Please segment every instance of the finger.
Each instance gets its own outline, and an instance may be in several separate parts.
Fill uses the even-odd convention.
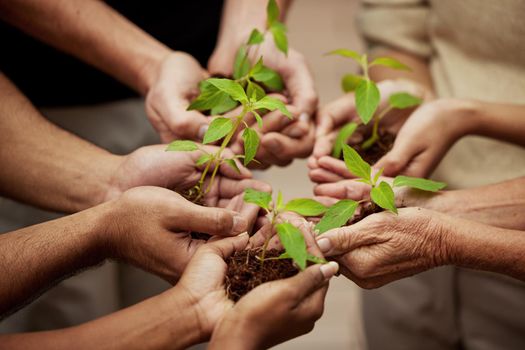
[[[298,108],[301,113],[305,113],[310,116],[313,116],[318,104],[318,97],[316,92],[312,75],[308,67],[305,58],[296,52],[291,50],[289,54],[287,67],[281,73],[286,87],[290,94],[292,100],[291,104]]]
[[[272,189],[271,185],[259,180],[248,179],[242,180],[235,180],[226,178],[222,178],[220,184],[220,198],[231,198],[238,195],[243,193],[246,189],[250,188],[258,191],[271,193]]]
[[[323,184],[326,183],[334,183],[339,181],[346,180],[340,176],[326,170],[322,169],[314,169],[310,171],[309,172],[309,176],[312,182]]]
[[[327,207],[329,207],[333,205],[338,202],[338,199],[332,197],[324,196],[315,196],[314,199]]]
[[[173,108],[167,117],[168,119],[167,123],[171,132],[176,135],[178,139],[189,139],[201,142],[208,128],[211,118],[208,117],[197,111],[188,111],[184,109],[177,108]]]
[[[281,281],[277,281],[281,286],[286,288],[293,287],[294,298],[299,302],[321,288],[337,273],[339,266],[337,262],[332,261],[325,264],[316,264],[309,267],[295,276]]]
[[[320,109],[317,115],[318,124],[316,136],[319,137],[327,134],[340,126],[357,118],[355,106],[354,94],[346,94],[325,106]]]
[[[338,133],[333,132],[326,135],[318,136],[316,139],[315,146],[313,151],[313,155],[317,158],[330,155],[332,153],[333,145],[334,145],[337,134]]]
[[[345,180],[333,183],[320,184],[314,187],[314,194],[320,196],[324,196],[342,199],[350,199],[358,201],[364,199],[368,197],[370,192],[370,186],[366,184],[352,180]]]
[[[315,129],[311,128],[309,134],[305,137],[299,140],[294,139],[278,133],[269,133],[263,136],[261,143],[267,150],[277,158],[283,160],[292,160],[295,158],[305,158],[310,155],[313,147]]]
[[[351,179],[356,177],[348,169],[344,161],[329,156],[325,156],[318,159],[318,163],[320,167],[343,178]]]
[[[243,250],[247,246],[249,238],[248,234],[246,233],[237,236],[218,240],[214,242],[205,244],[198,250],[196,254],[215,254],[219,256],[223,259],[225,259],[232,255],[234,252]]]
[[[240,180],[249,178],[253,177],[251,171],[244,166],[238,159],[234,158],[234,153],[229,149],[224,149],[221,155],[222,159],[233,159],[233,160],[237,166],[238,170],[233,167],[227,162],[223,162],[219,167],[219,173],[231,179],[235,179]],[[216,153],[219,148],[215,146],[200,145],[201,148],[210,154]],[[204,152],[200,151],[191,152],[192,161],[193,160],[195,164],[199,158],[203,156]],[[196,167],[199,171],[203,171],[207,167],[207,163],[200,165],[196,165]],[[216,162],[212,162],[209,167],[209,171],[213,171],[218,163]]]
[[[177,229],[182,230],[205,233],[213,235],[229,236],[233,236],[247,231],[248,227],[248,221],[239,213],[225,209],[200,206],[196,204],[187,201],[183,205],[179,205],[174,209],[176,212],[176,221],[172,225]]]
[[[248,244],[248,248],[252,248],[259,247],[263,246],[265,242],[269,239],[275,234],[275,229],[274,231],[273,225],[268,222],[268,223],[264,224],[250,239]]]
[[[313,128],[313,124],[308,122],[300,121],[300,120],[288,126],[281,131],[284,135],[288,136],[295,139],[300,139],[309,133],[310,128]]]
[[[395,176],[400,174],[408,165],[413,158],[422,151],[423,151],[413,137],[408,140],[403,137],[396,137],[393,148],[376,163],[375,168],[384,168],[383,174],[386,176]]]
[[[311,170],[317,169],[319,167],[318,165],[317,158],[312,155],[313,156],[308,157],[307,163],[307,167]]]

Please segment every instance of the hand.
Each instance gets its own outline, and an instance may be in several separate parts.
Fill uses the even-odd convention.
[[[198,83],[207,78],[208,74],[192,56],[183,52],[176,51],[167,55],[162,62],[156,78],[146,94],[146,112],[150,121],[159,134],[163,142],[169,142],[175,139],[188,139],[201,141],[209,123],[210,119],[198,111],[187,111],[190,101],[199,94]]]
[[[353,225],[331,230],[318,237],[317,242],[324,255],[333,257],[341,266],[342,273],[347,277],[363,288],[376,288],[396,280],[416,274],[432,268],[446,264],[452,259],[448,256],[449,246],[448,239],[449,231],[445,223],[450,219],[443,214],[419,208],[406,208],[400,209],[398,215],[388,212],[374,214]]]
[[[264,64],[280,73],[283,79],[288,98],[280,97],[287,103],[287,107],[295,118],[291,121],[279,111],[270,112],[263,118],[264,124],[261,133],[261,143],[256,159],[262,163],[259,167],[265,168],[273,164],[284,166],[288,164],[295,158],[304,158],[311,154],[314,138],[314,127],[311,120],[317,106],[317,95],[314,88],[313,79],[302,54],[290,48],[287,57],[275,48],[272,38],[268,35],[259,51],[259,56],[264,56]],[[240,35],[218,46],[210,59],[208,66],[210,73],[231,76],[233,67],[234,57],[238,48],[246,39],[244,35]],[[232,149],[237,153],[242,149],[242,143],[238,139],[236,145],[232,145]],[[256,122],[253,118],[248,124],[255,127]]]
[[[376,163],[376,167],[384,167],[384,175],[393,176],[401,174],[418,177],[426,177],[431,174],[453,144],[467,133],[473,122],[472,116],[475,112],[474,102],[454,99],[440,99],[424,104],[414,112],[400,130],[392,149]]]
[[[315,182],[332,182],[342,179],[342,176],[332,177],[330,167],[327,167],[327,158],[331,154],[336,137],[341,127],[352,121],[358,122],[360,120],[356,111],[354,94],[350,93],[343,96],[331,103],[321,108],[318,113],[316,139],[313,155],[309,158],[308,165],[310,169],[310,178]],[[378,109],[380,110],[387,107],[387,102],[390,95],[400,92],[407,92],[425,99],[430,99],[431,95],[420,85],[407,80],[387,80],[377,83],[381,94],[381,101]],[[396,134],[410,114],[414,109],[408,109],[406,110],[393,110],[383,117],[381,123],[381,127],[391,133]],[[355,132],[350,141],[352,143],[358,143],[363,141],[364,137],[363,133],[367,129],[362,129]],[[339,164],[338,167],[346,169],[343,162],[332,158],[332,163]]]
[[[126,192],[119,198],[104,205],[111,207],[105,218],[104,225],[103,247],[108,250],[106,256],[122,260],[140,267],[158,275],[171,282],[175,282],[180,276],[186,265],[199,246],[206,241],[192,239],[191,232],[200,232],[212,235],[227,236],[237,235],[248,230],[250,221],[254,221],[256,217],[250,217],[246,214],[256,215],[259,208],[235,211],[221,208],[204,207],[191,203],[175,192],[157,187],[137,187]]]
[[[197,166],[196,161],[202,155],[202,151],[188,152],[165,152],[166,145],[155,145],[142,147],[128,155],[123,157],[113,172],[107,189],[99,202],[117,198],[128,189],[139,186],[159,186],[180,192],[188,189],[197,184],[201,176],[204,166]],[[243,180],[251,177],[250,171],[237,162],[240,174],[226,164],[221,164],[218,174],[218,178],[225,177],[234,180]],[[214,152],[219,148],[212,146],[200,146],[209,152]],[[224,150],[223,155],[228,158],[233,155],[230,150]],[[267,185],[265,191],[270,191]]]

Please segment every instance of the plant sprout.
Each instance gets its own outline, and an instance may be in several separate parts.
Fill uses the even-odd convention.
[[[285,25],[278,20],[280,12],[275,0],[269,0],[267,7],[267,18],[265,31],[262,33],[256,29],[253,29],[246,43],[240,47],[237,53],[233,69],[233,79],[219,78],[212,78],[202,81],[200,85],[200,95],[189,105],[188,110],[210,111],[211,116],[225,113],[240,105],[243,110],[234,118],[218,117],[211,122],[204,136],[202,143],[209,144],[222,140],[219,150],[214,153],[209,153],[195,142],[184,140],[178,140],[173,142],[167,147],[167,151],[195,151],[200,149],[204,154],[197,160],[197,165],[205,166],[199,182],[188,192],[187,197],[195,202],[199,201],[212,187],[215,177],[220,165],[224,163],[239,171],[235,159],[243,159],[244,166],[255,160],[260,141],[257,132],[246,123],[245,119],[247,115],[252,114],[261,128],[262,126],[261,112],[278,110],[291,119],[291,114],[281,100],[267,96],[263,86],[270,90],[279,91],[283,90],[283,82],[278,73],[265,66],[260,56],[254,65],[249,59],[250,53],[254,50],[255,58],[267,32],[272,33],[276,47],[286,55],[288,51],[288,44]],[[233,158],[223,159],[222,153],[242,125],[245,127],[242,136],[244,143],[244,155],[238,155]],[[207,187],[203,188],[206,179],[210,170],[212,173]]]
[[[381,99],[380,92],[375,82],[370,79],[369,74],[369,69],[374,66],[383,66],[399,70],[410,70],[410,68],[397,60],[389,57],[380,57],[370,61],[365,53],[362,55],[354,51],[346,49],[338,49],[327,53],[331,55],[337,55],[350,58],[357,62],[361,67],[363,75],[347,74],[343,76],[341,83],[342,88],[344,92],[354,92],[356,109],[358,115],[362,124],[366,125],[373,119],[372,135],[362,143],[362,149],[367,150],[380,140],[378,131],[380,122],[387,113],[394,109],[404,109],[414,107],[422,103],[421,99],[405,92],[393,94],[388,98],[388,107],[376,114]],[[332,154],[335,158],[340,158],[342,147],[347,141],[359,125],[355,121],[345,125],[340,131],[337,137]]]

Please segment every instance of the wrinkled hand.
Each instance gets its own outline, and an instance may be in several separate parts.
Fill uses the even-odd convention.
[[[158,275],[171,282],[175,282],[179,278],[188,262],[199,246],[206,241],[192,239],[191,232],[198,232],[221,236],[228,236],[237,235],[248,230],[250,225],[256,219],[258,208],[252,205],[241,206],[237,200],[221,200],[224,208],[203,207],[190,202],[175,192],[158,187],[138,187],[125,192],[119,199],[104,204],[113,206],[107,219],[107,233],[103,238],[105,246],[108,250],[108,257],[115,258],[133,264]],[[227,187],[223,192],[227,192],[226,197],[239,192],[242,186],[229,183],[221,186]]]
[[[146,112],[150,121],[159,134],[163,142],[169,142],[175,139],[189,139],[201,141],[210,119],[198,111],[187,111],[190,101],[199,94],[198,84],[209,75],[192,56],[183,52],[176,51],[168,55],[162,62],[156,79],[146,94]]]
[[[472,102],[452,99],[440,99],[423,105],[413,113],[400,130],[398,134],[392,150],[377,162],[376,167],[384,167],[384,174],[390,176],[401,174],[418,177],[425,177],[429,176],[457,140],[467,133],[470,120],[469,115],[472,110],[470,106]]]
[[[358,122],[360,120],[356,111],[355,101],[353,93],[349,93],[323,107],[318,111],[316,139],[313,155],[309,158],[308,163],[310,170],[309,174],[312,181],[319,183],[337,181],[343,178],[340,174],[332,174],[333,167],[346,169],[344,162],[336,159],[329,159],[338,133],[343,126],[352,121]],[[420,85],[407,80],[385,80],[377,84],[381,94],[381,100],[378,110],[386,108],[389,96],[395,93],[404,92],[427,99],[431,99],[431,95]],[[385,115],[381,120],[380,127],[391,133],[396,134],[407,119],[413,109],[407,109],[405,110],[393,110]],[[367,129],[356,129],[349,142],[355,144],[364,141],[364,133]],[[371,123],[367,126],[370,127]]]
[[[263,118],[264,126],[261,132],[261,143],[259,152],[256,158],[262,163],[260,167],[264,168],[273,164],[281,166],[287,165],[295,158],[305,158],[312,152],[315,133],[312,118],[317,106],[317,95],[314,88],[313,79],[303,55],[291,48],[286,56],[276,49],[270,36],[268,36],[260,48],[258,56],[264,57],[264,64],[278,72],[283,79],[287,97],[281,96],[280,98],[287,102],[287,107],[295,118],[291,121],[279,111],[270,112]],[[219,45],[210,59],[208,66],[210,73],[231,76],[233,68],[234,58],[238,48],[244,41],[244,36],[227,44]],[[237,152],[243,144],[238,139],[232,149]],[[253,118],[247,122],[251,127],[256,125],[255,119]],[[252,57],[252,61],[257,58]]]
[[[363,288],[376,288],[396,280],[413,275],[444,264],[448,263],[447,249],[446,245],[448,232],[445,223],[448,217],[439,213],[419,208],[400,209],[398,215],[388,212],[374,214],[353,225],[331,230],[318,237],[317,243],[325,256],[333,257],[341,266],[341,270],[344,275]]]

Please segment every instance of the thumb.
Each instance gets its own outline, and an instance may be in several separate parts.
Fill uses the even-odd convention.
[[[400,174],[409,164],[412,160],[415,155],[417,155],[417,150],[415,145],[412,140],[412,142],[405,142],[396,138],[393,148],[378,161],[373,167],[378,169],[382,168],[384,169],[383,174],[385,176],[396,176]]]
[[[323,286],[329,280],[336,274],[339,269],[339,266],[337,262],[332,261],[325,264],[317,264],[309,267],[295,276],[282,281],[282,282],[293,286],[292,290],[295,290],[297,299],[301,300],[307,297]]]
[[[330,230],[317,237],[317,243],[324,256],[335,256],[347,253],[363,245],[373,244],[375,242],[375,238],[371,235],[367,234],[368,231],[366,222],[369,221],[365,219],[357,223],[352,225]]]
[[[208,207],[200,206],[191,202],[187,202],[179,212],[177,226],[178,229],[215,235],[226,236],[235,236],[248,230],[248,222],[240,213],[222,208]]]

